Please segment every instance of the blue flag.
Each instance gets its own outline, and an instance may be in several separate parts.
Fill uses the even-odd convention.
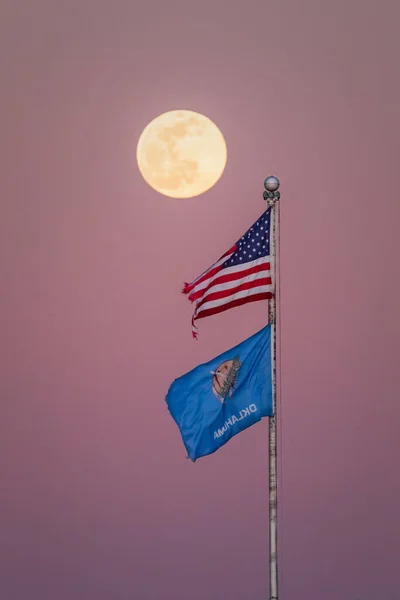
[[[271,324],[267,326],[243,342],[205,364],[200,365],[188,373],[175,380],[170,387],[166,399],[168,408],[180,431],[189,458],[194,462],[199,458],[213,453],[237,434],[264,418],[273,415],[271,360]]]

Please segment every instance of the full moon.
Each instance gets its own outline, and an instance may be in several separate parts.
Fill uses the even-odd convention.
[[[186,110],[177,110],[164,113],[152,120],[144,129],[137,144],[137,161],[140,172],[145,180],[153,189],[166,196],[174,198],[188,198],[200,195],[213,187],[220,178],[225,168],[227,157],[227,148],[225,140],[219,128],[208,118],[201,114]]]

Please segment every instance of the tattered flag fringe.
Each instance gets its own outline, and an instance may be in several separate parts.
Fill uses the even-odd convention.
[[[192,335],[195,340],[199,339],[198,338],[198,329],[195,324],[194,322],[194,318],[192,318]]]
[[[183,287],[182,290],[182,294],[188,294],[190,291],[190,284],[186,282],[185,282]]]

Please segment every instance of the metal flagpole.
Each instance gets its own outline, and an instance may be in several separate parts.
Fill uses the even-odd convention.
[[[277,392],[276,369],[276,326],[277,322],[276,313],[276,280],[277,276],[276,253],[276,240],[279,221],[279,204],[280,194],[278,190],[280,185],[279,178],[270,175],[264,182],[265,191],[263,197],[271,208],[271,226],[270,243],[271,266],[273,278],[273,297],[269,302],[269,323],[271,323],[272,337],[272,378],[273,400],[273,416],[269,418],[269,574],[270,600],[278,600],[278,571],[277,548],[278,541],[277,532]]]

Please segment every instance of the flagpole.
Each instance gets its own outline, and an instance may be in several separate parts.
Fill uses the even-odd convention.
[[[272,378],[273,400],[273,416],[269,418],[269,576],[270,600],[278,600],[278,564],[277,507],[277,393],[276,370],[276,326],[277,322],[276,313],[276,292],[277,288],[276,283],[278,267],[276,263],[276,244],[279,222],[279,204],[280,194],[279,190],[280,183],[278,178],[271,176],[264,181],[265,190],[263,197],[271,208],[271,230],[270,245],[271,265],[273,277],[273,297],[269,302],[268,308],[272,334]]]

